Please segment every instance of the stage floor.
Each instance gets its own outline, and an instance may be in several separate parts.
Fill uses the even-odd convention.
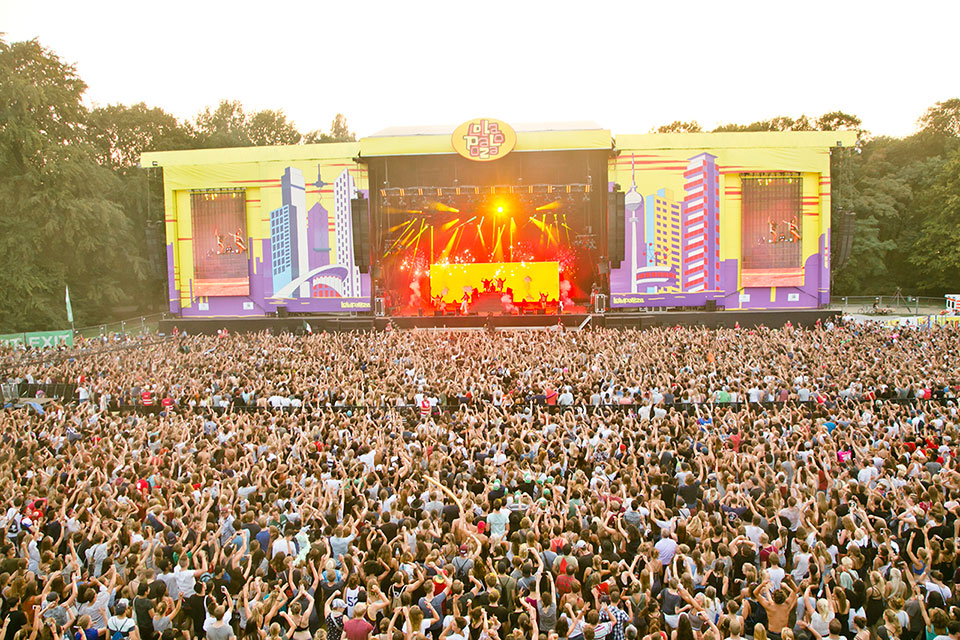
[[[358,331],[383,330],[389,323],[401,330],[438,328],[455,329],[490,328],[551,328],[561,324],[567,329],[577,329],[589,318],[586,327],[637,328],[680,326],[696,326],[732,328],[738,324],[743,328],[760,326],[781,327],[788,322],[796,326],[812,327],[819,321],[839,318],[839,310],[737,310],[710,312],[699,311],[651,312],[608,312],[604,314],[577,314],[430,316],[375,317],[371,315],[349,316],[329,314],[280,318],[274,317],[252,318],[178,318],[161,320],[159,332],[169,335],[176,326],[180,332],[211,335],[224,327],[232,332],[251,332],[264,331],[305,333],[308,325],[311,331]]]

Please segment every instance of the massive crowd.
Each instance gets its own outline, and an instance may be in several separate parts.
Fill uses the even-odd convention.
[[[957,467],[958,332],[828,323],[814,328],[593,330],[578,332],[387,332],[359,334],[181,336],[165,341],[43,354],[1,353],[7,381],[77,384],[76,402],[50,400],[0,412],[0,523],[6,536],[0,546],[1,640],[169,640],[194,638],[272,640],[628,640],[959,640],[956,537],[960,531],[960,474]]]

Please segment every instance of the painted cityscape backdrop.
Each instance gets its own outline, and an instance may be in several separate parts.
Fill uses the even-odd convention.
[[[172,244],[168,245],[171,291],[171,309],[190,316],[261,315],[286,309],[290,312],[370,311],[370,273],[361,273],[358,257],[354,253],[354,233],[350,201],[365,191],[357,188],[350,168],[340,164],[317,165],[317,181],[306,183],[303,168],[290,164],[275,178],[243,178],[232,182],[251,196],[236,198],[232,192],[226,197],[221,194],[201,192],[202,208],[223,202],[233,215],[204,221],[194,193],[193,243],[206,242],[200,247],[193,274],[184,281],[192,304],[181,306]],[[322,181],[322,171],[340,171],[332,184]],[[229,259],[230,272],[224,266]],[[332,214],[328,209],[332,199]]]
[[[287,167],[281,179],[281,196],[282,206],[270,212],[270,268],[272,291],[270,297],[280,299],[301,299],[369,298],[370,281],[369,274],[361,274],[354,252],[353,228],[350,203],[357,191],[348,170],[343,170],[334,182],[334,215],[333,219],[319,200],[308,210],[306,204],[306,186],[303,174],[297,167]],[[335,237],[336,256],[331,260],[330,233]],[[325,186],[318,169],[316,188]]]
[[[659,188],[645,195],[639,191],[636,182],[636,158],[632,159],[631,175],[632,183],[625,196],[625,238],[624,259],[620,266],[611,269],[611,291],[621,293],[695,293],[722,290],[719,262],[719,176],[715,155],[701,153],[688,159],[683,178],[683,194],[676,194],[668,188]]]

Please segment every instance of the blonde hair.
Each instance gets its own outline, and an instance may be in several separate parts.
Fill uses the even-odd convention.
[[[821,598],[817,600],[816,607],[817,611],[823,619],[826,619],[829,613],[829,602],[825,598]]]
[[[884,611],[883,616],[884,622],[889,625],[894,629],[894,635],[899,636],[902,631],[902,626],[896,613],[894,610],[888,608]]]

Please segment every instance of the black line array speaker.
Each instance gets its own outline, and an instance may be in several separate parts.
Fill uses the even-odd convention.
[[[713,312],[717,311],[717,304],[716,300],[711,299],[705,301],[705,310],[709,312]]]
[[[282,318],[287,318],[289,314],[288,313],[288,306],[278,306],[276,312],[277,310],[277,317]]]
[[[369,211],[369,202],[365,197],[351,199],[351,211],[353,235],[353,247],[355,259],[362,274],[370,271],[370,255],[369,232],[370,228]]]
[[[611,268],[619,268],[620,264],[624,260],[625,238],[625,195],[622,191],[618,190],[608,193],[608,206],[607,217],[608,229],[607,242]]]

